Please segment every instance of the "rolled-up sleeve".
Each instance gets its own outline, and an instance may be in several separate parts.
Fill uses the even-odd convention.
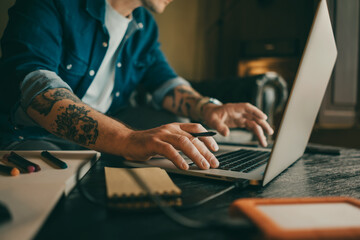
[[[71,87],[65,82],[54,72],[46,70],[37,70],[27,75],[23,81],[20,85],[21,95],[21,106],[26,110],[30,104],[35,97],[41,93],[49,89],[60,88],[64,88],[72,91]]]
[[[28,126],[38,126],[38,124],[31,119],[27,114],[26,111],[28,107],[36,96],[49,89],[59,88],[63,88],[67,89],[72,92],[72,90],[68,84],[66,83],[54,72],[46,70],[37,70],[32,72],[26,76],[20,85],[21,97],[20,103],[14,109],[13,113],[11,117],[13,124],[17,125]]]

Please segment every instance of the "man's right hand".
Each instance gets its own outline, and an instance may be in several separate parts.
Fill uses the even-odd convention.
[[[189,158],[201,169],[217,168],[220,165],[218,161],[211,151],[218,151],[218,146],[215,140],[211,137],[194,137],[190,134],[208,131],[200,124],[190,123],[172,123],[148,130],[131,132],[124,140],[124,147],[121,155],[128,160],[141,161],[145,161],[158,154],[167,158],[175,164],[178,168],[186,170],[190,167],[180,154],[178,150],[182,151]]]

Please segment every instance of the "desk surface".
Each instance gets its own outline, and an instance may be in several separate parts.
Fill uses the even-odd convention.
[[[166,216],[159,212],[151,213],[123,213],[111,211],[94,206],[81,197],[76,188],[68,196],[61,199],[38,234],[35,239],[168,239],[170,235],[172,239],[233,239],[237,236],[235,232],[192,230],[180,226],[169,220]],[[198,208],[181,212],[186,216],[196,219],[215,219],[228,217],[228,205],[237,198],[252,197],[298,197],[321,196],[345,196],[360,198],[360,150],[343,149],[340,156],[313,155],[305,154],[302,158],[263,188],[251,187],[240,191],[234,190]],[[186,176],[170,174],[171,178],[183,190],[183,202],[187,204],[202,199],[227,187],[229,183]],[[101,158],[82,180],[83,185],[95,196],[105,201],[106,190],[104,176],[104,166],[121,167],[120,161],[112,156],[103,155]]]

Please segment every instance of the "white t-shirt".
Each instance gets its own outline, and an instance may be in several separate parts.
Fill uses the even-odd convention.
[[[106,1],[105,24],[108,31],[110,38],[108,43],[103,43],[103,47],[107,46],[107,50],[105,56],[93,81],[85,94],[82,99],[82,101],[100,112],[105,113],[109,108],[112,102],[113,98],[112,92],[113,90],[115,78],[115,67],[119,49],[119,45],[123,38],[127,29],[129,23],[131,19],[125,17],[120,14],[114,9]]]

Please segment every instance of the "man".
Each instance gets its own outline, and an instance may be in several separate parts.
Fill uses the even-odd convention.
[[[141,84],[152,93],[154,106],[201,122],[225,135],[229,135],[229,127],[244,127],[254,132],[262,145],[266,146],[265,134],[272,134],[273,130],[266,121],[266,115],[249,103],[223,104],[215,100],[203,97],[193,89],[187,81],[177,76],[169,66],[159,48],[157,26],[151,15],[143,6],[157,13],[162,13],[171,0],[17,0],[16,4],[9,10],[9,22],[2,40],[1,84],[2,88],[1,100],[1,139],[2,149],[53,149],[58,147],[68,149],[65,145],[70,141],[90,149],[122,156],[129,160],[146,160],[157,154],[165,156],[181,169],[188,169],[188,165],[178,152],[179,149],[202,169],[216,168],[219,164],[212,152],[219,150],[214,138],[194,138],[190,133],[206,131],[202,125],[190,123],[173,123],[142,131],[135,131],[112,118],[118,110],[128,105],[129,97],[137,85]],[[69,140],[64,143],[61,139]]]

